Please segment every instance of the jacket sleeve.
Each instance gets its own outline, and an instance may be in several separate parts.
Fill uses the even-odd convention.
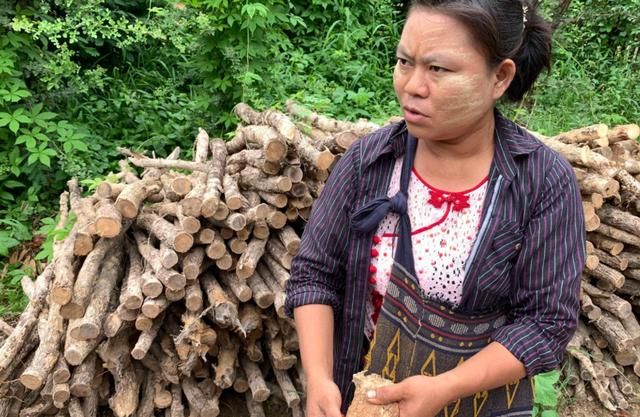
[[[562,361],[565,349],[576,328],[579,312],[579,299],[580,283],[585,257],[585,230],[581,196],[571,165],[559,156],[555,156],[551,163],[541,188],[541,196],[535,205],[529,222],[525,229],[520,255],[513,269],[513,285],[510,295],[511,310],[509,314],[507,324],[494,333],[493,339],[504,346],[523,363],[529,376],[556,368]]]
[[[350,214],[356,198],[360,141],[356,141],[343,155],[334,168],[321,194],[314,203],[309,221],[304,230],[299,252],[292,261],[291,276],[287,284],[285,309],[288,316],[292,317],[294,308],[308,304],[324,304],[332,306],[336,315],[341,311],[350,238]]]

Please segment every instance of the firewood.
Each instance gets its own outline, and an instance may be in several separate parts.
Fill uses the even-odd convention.
[[[142,277],[142,293],[146,296],[154,298],[159,296],[163,291],[164,287],[162,283],[156,276],[152,271],[145,271]]]
[[[67,363],[63,356],[59,356],[56,364],[53,370],[52,376],[55,383],[62,383],[70,381],[71,374]]]
[[[585,267],[589,270],[593,270],[597,268],[600,263],[600,261],[599,257],[593,254],[588,254],[585,259]],[[588,226],[585,227],[588,228]]]
[[[240,326],[237,306],[231,301],[214,276],[210,273],[207,272],[202,274],[200,279],[209,304],[214,307],[208,313],[211,318],[223,328]]]
[[[257,219],[253,225],[253,229],[252,232],[254,237],[261,240],[267,240],[270,234],[270,229],[265,216],[265,218]],[[270,210],[268,210],[266,215],[270,214]]]
[[[261,262],[257,267],[257,271],[262,278],[265,283],[270,289],[274,295],[274,307],[279,317],[280,316],[284,316],[284,306],[286,298],[286,295],[284,291],[284,288],[274,276],[269,269],[265,264]]]
[[[217,268],[222,271],[226,271],[232,269],[233,265],[234,265],[235,259],[229,253],[225,253],[221,258],[216,260],[215,263]]]
[[[172,402],[171,403],[169,417],[184,417],[184,406],[182,400],[182,391],[181,386],[176,384],[172,384],[171,387]]]
[[[105,256],[111,251],[115,250],[122,240],[118,238],[101,238],[96,244],[83,263],[75,281],[72,294],[70,301],[61,307],[61,313],[64,318],[71,319],[80,318],[84,316],[86,308],[92,294],[94,283],[99,277],[99,272],[105,260]]]
[[[281,136],[274,128],[267,126],[260,126],[250,125],[240,129],[239,133],[244,138],[246,142],[261,147],[265,158],[267,161],[278,162],[283,160],[287,152],[287,148],[286,139]]]
[[[131,355],[134,359],[141,360],[147,353],[152,343],[156,337],[158,333],[163,321],[163,317],[159,316],[154,322],[152,326],[149,330],[141,332],[135,345],[131,351]]]
[[[162,187],[158,178],[146,178],[128,185],[121,191],[116,200],[115,205],[116,209],[121,213],[124,218],[133,219],[138,215],[142,204],[146,199],[149,196],[160,191]]]
[[[274,366],[273,371],[275,376],[278,383],[281,389],[288,407],[291,408],[295,407],[300,404],[300,398],[286,370],[279,369]]]
[[[598,248],[609,253],[613,256],[617,256],[622,252],[624,248],[624,244],[619,241],[613,240],[607,237],[597,233],[588,233],[588,239]]]
[[[148,377],[144,379],[141,389],[141,397],[137,408],[135,412],[134,417],[152,417],[154,414],[154,383],[155,375],[150,378]]]
[[[264,409],[261,403],[254,400],[249,392],[245,392],[245,399],[247,407],[248,412],[250,417],[266,417]]]
[[[632,348],[634,344],[632,339],[626,331],[618,319],[606,312],[603,312],[601,317],[592,322],[595,326],[603,335],[609,343],[609,346],[614,354],[620,352],[625,351]]]
[[[279,230],[283,228],[287,223],[287,216],[280,211],[276,210],[276,208],[270,205],[266,218],[267,224],[273,229]]]
[[[109,400],[109,406],[116,416],[121,417],[132,415],[138,407],[140,383],[136,375],[135,369],[130,359],[129,352],[128,333],[122,333],[117,336],[104,342],[98,347],[97,352],[100,357],[104,362],[104,366],[112,374],[115,384],[115,391]]]
[[[172,393],[167,387],[167,382],[163,381],[160,375],[154,374],[153,383],[153,404],[155,408],[160,409],[166,409],[170,407],[173,401]]]
[[[85,360],[74,369],[70,383],[70,391],[73,396],[78,397],[88,397],[92,390],[92,382],[93,382],[96,370],[96,353],[91,353]]]
[[[604,264],[613,268],[619,271],[623,271],[628,268],[629,260],[622,256],[613,256],[606,252],[599,249],[594,249],[594,255],[598,257],[599,261],[603,262]]]
[[[215,260],[222,258],[227,252],[223,237],[221,234],[216,231],[214,235],[213,239],[209,245],[205,248],[205,252],[208,258]]]
[[[16,358],[25,344],[30,338],[29,336],[37,322],[41,311],[45,304],[49,286],[53,278],[54,266],[51,262],[38,277],[36,281],[33,297],[20,317],[11,335],[6,338],[0,349],[0,382],[4,382],[10,375],[5,374],[7,369],[11,367],[12,363]]]
[[[555,139],[568,144],[583,143],[599,139],[600,138],[606,138],[609,130],[607,125],[603,124],[598,124],[590,126],[575,129],[567,132],[561,133],[553,137]]]
[[[64,407],[70,398],[69,385],[68,383],[54,383],[53,391],[52,394],[52,398],[54,406],[59,409]]]
[[[614,288],[619,288],[623,286],[625,281],[624,275],[620,272],[603,264],[599,264],[595,269],[585,271],[590,275],[608,283]]]
[[[147,331],[151,329],[153,325],[153,319],[148,317],[145,315],[141,313],[139,313],[135,320],[134,325],[137,330],[142,331]]]
[[[287,226],[278,231],[278,236],[280,240],[291,255],[295,256],[298,252],[300,245],[300,239],[294,229],[290,226]]]
[[[203,304],[203,295],[202,290],[198,281],[195,281],[186,286],[185,303],[186,309],[192,312],[198,311],[202,308]]]
[[[629,315],[625,317],[620,319],[623,326],[626,331],[632,339],[634,345],[640,347],[640,325],[637,318],[633,314],[629,314]]]
[[[602,292],[584,281],[581,287],[591,296],[594,303],[601,308],[613,314],[620,319],[629,317],[632,313],[632,307],[630,303],[612,293],[608,293],[604,296],[598,295],[594,291]]]
[[[213,219],[209,219],[212,224],[218,227],[225,227],[230,229],[234,231],[238,231],[242,229],[247,225],[247,219],[243,214],[236,212],[229,214],[230,215],[222,221],[217,221]]]
[[[615,404],[616,404],[618,409],[625,410],[629,408],[629,404],[624,397],[624,396],[620,391],[617,384],[615,379],[611,379],[609,385],[609,389]]]
[[[274,301],[274,295],[270,288],[266,284],[258,272],[254,271],[253,275],[247,279],[247,285],[251,288],[253,300],[260,308],[265,309],[272,305]]]
[[[609,129],[607,136],[610,142],[613,143],[625,140],[636,140],[640,135],[640,127],[636,124],[629,124],[627,125],[619,125]]]
[[[162,264],[159,257],[159,251],[153,247],[143,233],[135,230],[133,234],[136,241],[139,251],[142,256],[149,264],[153,270],[155,278],[159,280],[166,287],[176,290],[183,288],[186,284],[186,279],[183,275],[178,273],[173,270],[166,269]],[[146,285],[143,284],[143,293]]]
[[[142,213],[137,217],[136,222],[137,226],[143,228],[151,233],[159,239],[170,248],[180,253],[185,253],[193,246],[194,240],[192,235],[183,231],[166,220],[153,213]]]
[[[164,268],[168,269],[172,268],[179,263],[179,258],[176,252],[172,249],[168,247],[165,243],[161,241],[159,249],[160,261]]]
[[[271,254],[265,253],[262,260],[269,270],[273,276],[277,281],[282,288],[286,288],[286,286],[290,276],[289,272],[283,267],[280,264]]]
[[[287,206],[288,198],[285,194],[279,193],[275,193],[263,191],[258,191],[261,198],[267,203],[276,208],[283,208]]]
[[[92,292],[92,297],[88,304],[84,315],[82,318],[74,320],[69,324],[69,335],[77,340],[87,340],[97,338],[99,334],[106,316],[110,299],[114,293],[114,290],[122,278],[123,266],[121,259],[123,252],[120,246],[116,245],[114,249],[106,256],[100,273],[94,285]]]
[[[205,256],[205,252],[204,248],[200,247],[194,247],[186,254],[182,262],[182,271],[187,281],[191,281],[196,280],[200,273]]]
[[[107,181],[102,181],[96,188],[96,195],[101,198],[105,199],[109,199],[116,200],[118,196],[122,191],[125,188],[126,184],[122,183],[115,183]]]
[[[606,205],[598,210],[598,215],[603,222],[620,230],[625,231],[636,236],[640,235],[640,217],[638,217],[609,205]],[[632,244],[634,243],[626,242]]]
[[[614,411],[617,409],[612,403],[612,399],[607,387],[604,386],[601,381],[597,380],[591,380],[589,383],[591,387],[596,394],[597,397],[600,402],[607,410]]]
[[[251,288],[247,285],[246,280],[241,279],[236,273],[232,273],[224,271],[220,271],[218,274],[219,281],[227,288],[237,297],[240,302],[245,302],[249,301],[252,297],[252,292]]]
[[[96,212],[94,206],[94,202],[92,198],[82,198],[79,186],[75,178],[67,181],[67,186],[69,190],[69,198],[71,210],[76,216],[75,228],[76,232],[75,239],[73,243],[73,254],[77,256],[86,256],[93,248],[93,237],[96,233],[95,221],[96,219]]]
[[[253,274],[259,261],[263,255],[265,251],[267,241],[265,240],[254,238],[250,242],[246,250],[241,255],[236,268],[237,277],[243,280],[245,280]]]
[[[110,200],[104,199],[98,202],[96,206],[95,223],[94,227],[97,235],[101,237],[111,238],[120,234],[122,226],[122,218],[121,214]],[[76,244],[78,244],[79,240],[76,236]]]
[[[237,358],[239,349],[239,344],[234,335],[224,331],[220,331],[218,334],[218,342],[220,349],[217,358],[217,363],[214,367],[215,371],[215,384],[221,389],[225,389],[231,387],[235,378],[235,362]]]
[[[240,357],[240,364],[246,375],[248,380],[252,400],[258,402],[263,402],[267,400],[271,393],[267,387],[262,373],[259,367],[256,363],[251,361],[242,355]]]
[[[640,280],[640,268],[633,268],[631,269],[626,269],[623,273],[624,276],[635,280]]]

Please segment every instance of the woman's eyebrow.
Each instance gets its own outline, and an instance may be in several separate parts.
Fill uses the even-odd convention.
[[[424,65],[428,65],[437,62],[442,62],[446,59],[440,54],[435,53],[426,55],[418,58],[417,59],[409,54],[405,48],[399,45],[396,50],[396,55],[399,56],[410,59]]]

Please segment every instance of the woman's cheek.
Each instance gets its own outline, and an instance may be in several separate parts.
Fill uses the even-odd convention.
[[[480,82],[479,76],[473,76],[452,74],[437,82],[442,93],[440,96],[440,105],[436,107],[447,114],[447,123],[455,124],[463,120],[484,112],[485,100],[483,95],[484,91]]]

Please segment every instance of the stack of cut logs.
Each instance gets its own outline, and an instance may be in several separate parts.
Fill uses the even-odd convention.
[[[285,291],[292,259],[299,249],[301,230],[335,160],[356,139],[380,127],[367,122],[342,122],[318,115],[289,102],[290,117],[272,109],[259,114],[244,103],[234,109],[242,123],[232,140],[211,139],[201,128],[195,140],[192,160],[180,160],[178,149],[164,159],[155,159],[124,149],[120,172],[111,176],[115,181],[101,183],[93,194],[84,198],[75,180],[69,181],[68,190],[61,197],[61,228],[66,225],[69,209],[77,218],[67,238],[55,244],[53,260],[35,280],[23,279],[23,288],[30,301],[14,328],[1,322],[0,331],[8,335],[0,349],[0,416],[34,416],[48,414],[91,417],[104,412],[116,416],[216,416],[220,411],[220,398],[224,390],[240,393],[251,417],[264,417],[263,402],[273,394],[285,402],[294,416],[304,416],[300,395],[306,388],[298,353],[298,342],[293,321],[284,314]],[[138,176],[130,164],[143,169]]]
[[[589,396],[585,387],[590,387],[593,394],[608,410],[626,409],[639,399],[640,349],[640,247],[640,146],[637,139],[640,134],[638,125],[617,126],[610,129],[605,125],[600,124],[560,134],[552,138],[540,137],[545,143],[565,156],[573,166],[582,192],[587,236],[587,256],[582,278],[582,289],[580,297],[582,315],[577,332],[568,346],[564,371],[570,391],[578,400]]]
[[[318,115],[290,101],[287,114],[272,110],[259,113],[240,103],[235,110],[242,123],[231,140],[210,139],[202,128],[197,135],[191,160],[180,159],[179,148],[162,160],[127,150],[113,181],[101,183],[92,195],[83,197],[75,180],[61,197],[59,229],[64,227],[71,211],[76,219],[67,238],[54,244],[54,256],[35,281],[23,278],[23,288],[30,301],[14,328],[0,321],[0,332],[8,335],[0,347],[0,416],[70,415],[90,417],[105,413],[116,416],[214,416],[219,413],[222,394],[241,395],[251,417],[264,417],[263,402],[272,395],[286,403],[294,417],[304,416],[300,395],[305,389],[305,379],[297,353],[298,345],[294,323],[284,315],[285,288],[292,259],[299,249],[300,233],[335,161],[353,141],[379,127],[366,121],[345,122]],[[570,347],[570,365],[565,371],[576,396],[586,395],[585,381],[607,408],[623,407],[635,393],[635,374],[640,375],[640,327],[633,313],[640,310],[640,202],[638,126],[630,125],[607,129],[606,125],[586,128],[542,140],[570,160],[581,184],[590,244],[581,297],[584,320]],[[139,175],[130,165],[141,168]]]

